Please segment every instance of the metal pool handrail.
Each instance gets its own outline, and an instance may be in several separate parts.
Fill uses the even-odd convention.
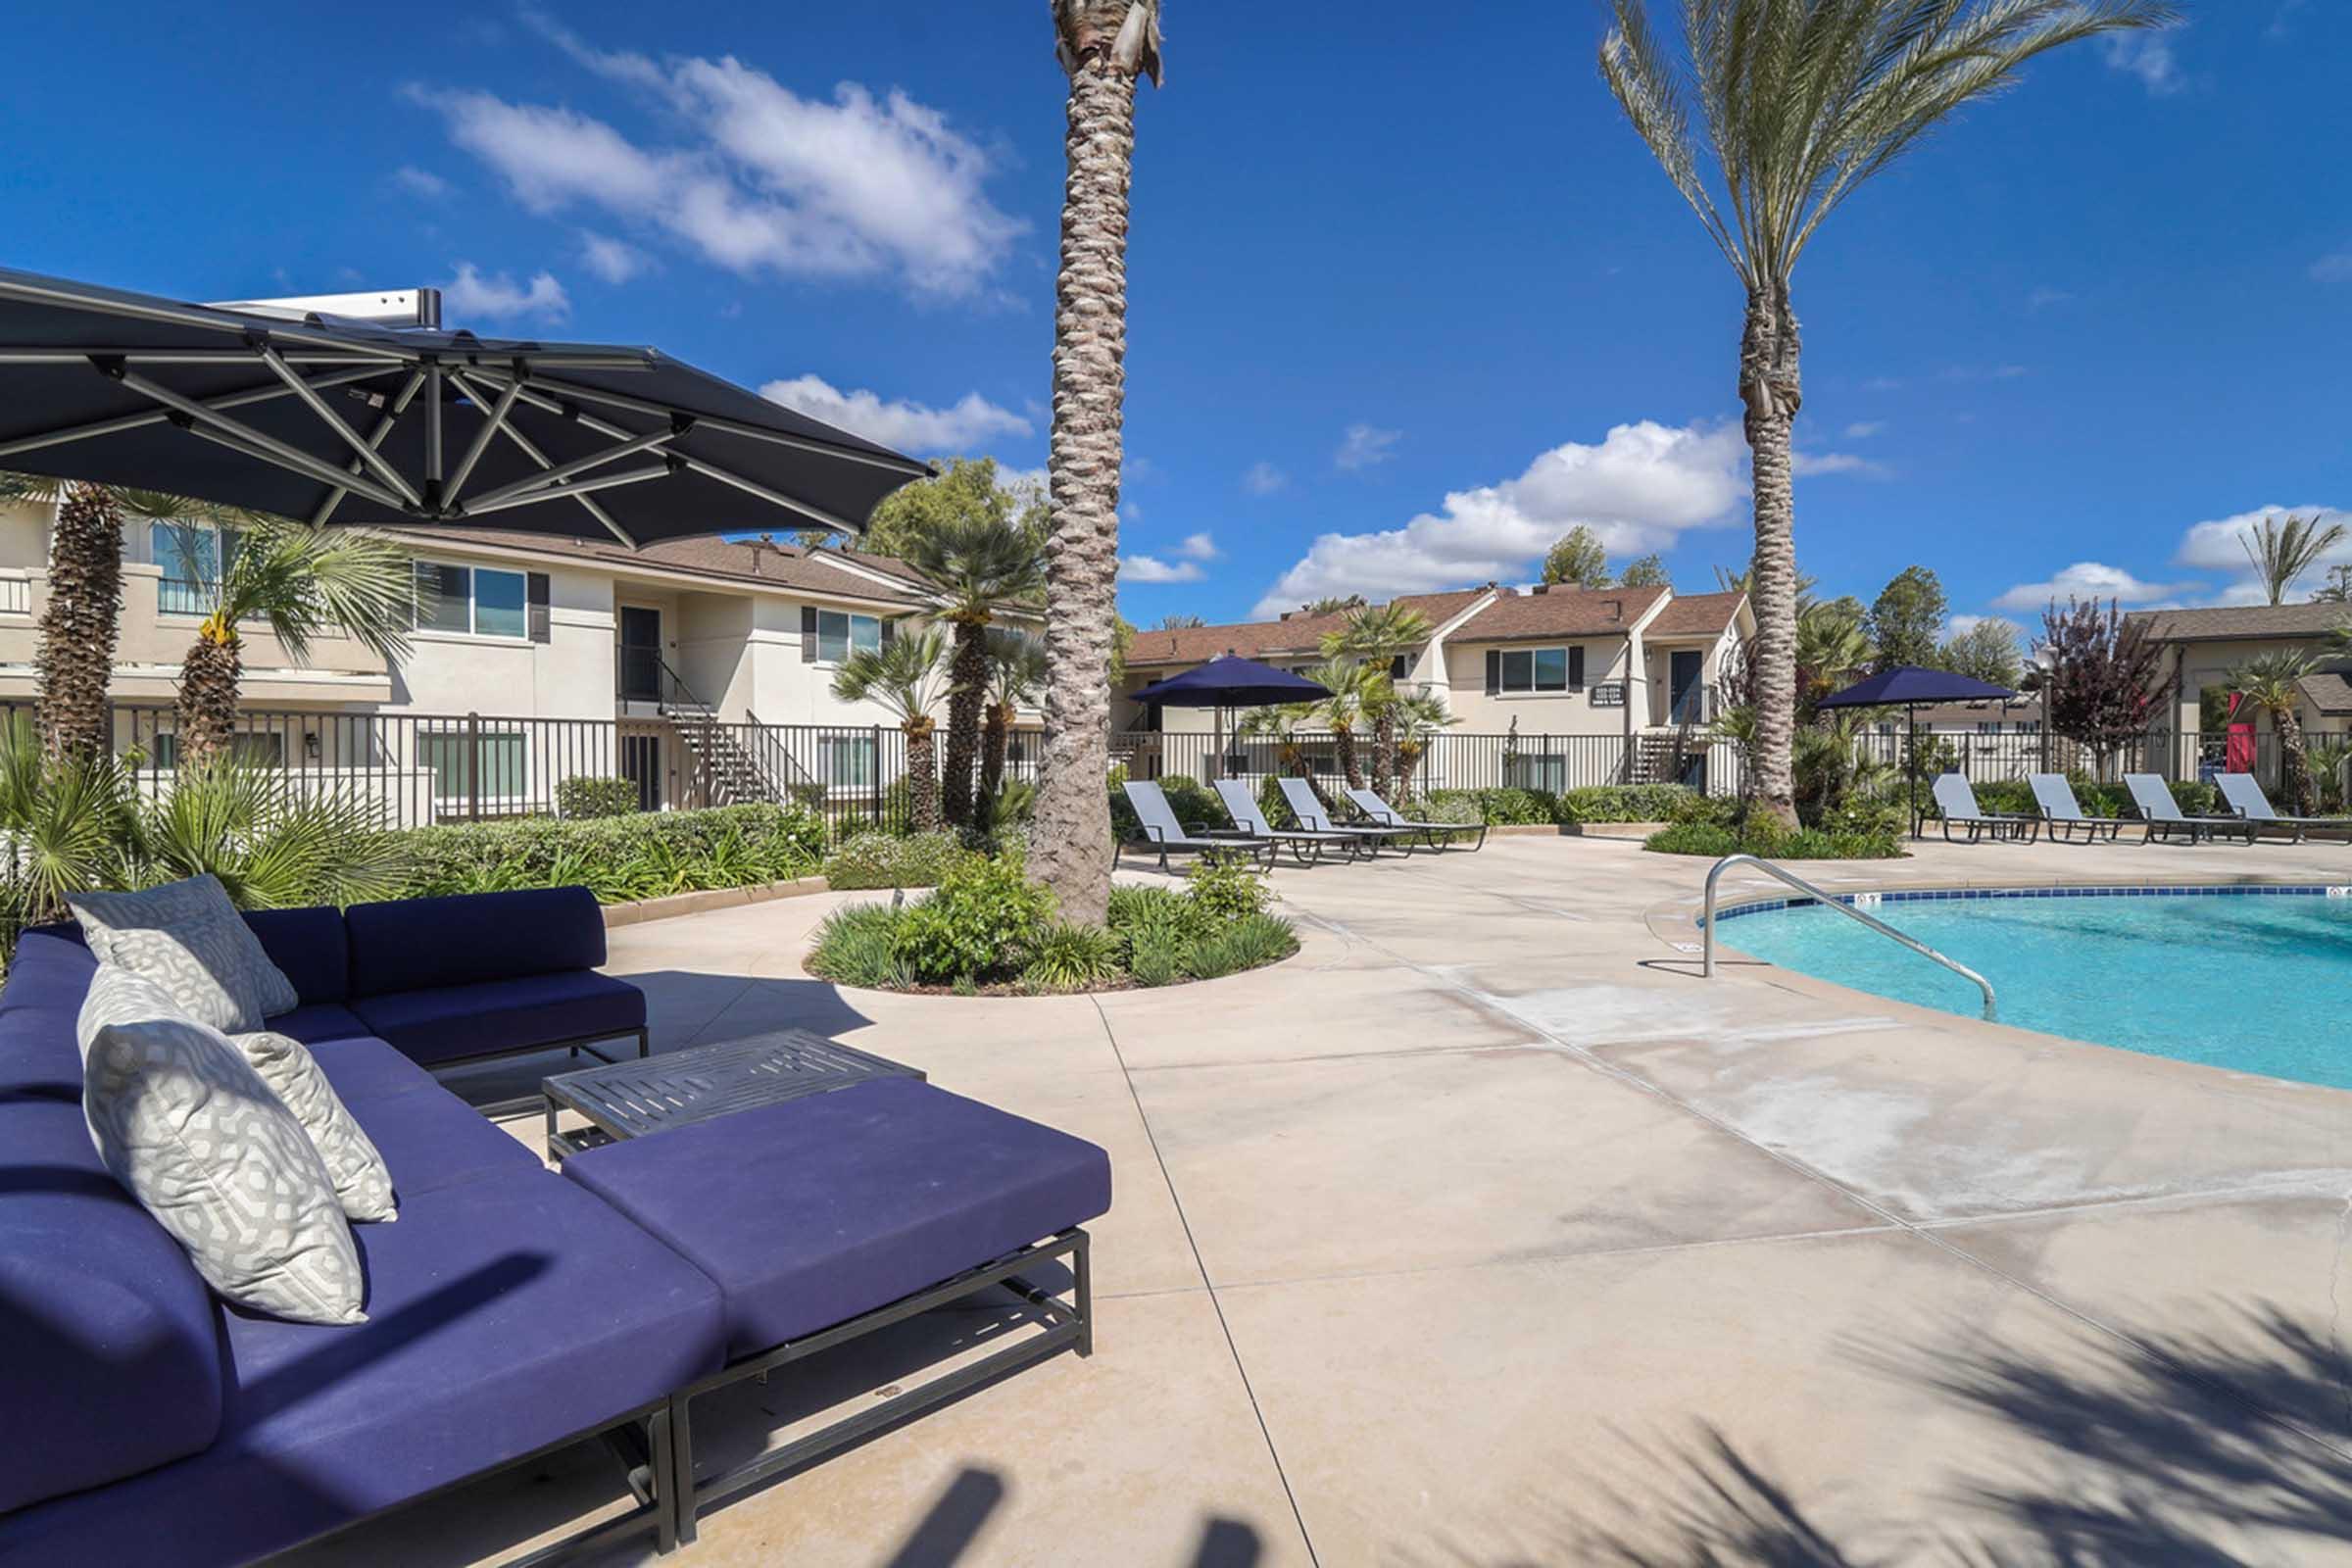
[[[1838,911],[1891,939],[1911,951],[1977,984],[1983,995],[1984,1020],[1997,1021],[1994,988],[1985,978],[1973,969],[1950,958],[1872,915],[1866,913],[1788,871],[1754,855],[1740,854],[1722,858],[1710,869],[1705,882],[1702,977],[1713,978],[1715,968],[1717,883],[1726,870],[1736,865],[1747,864],[1813,898],[1819,905]]]

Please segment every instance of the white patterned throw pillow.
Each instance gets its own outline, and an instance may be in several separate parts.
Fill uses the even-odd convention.
[[[286,1035],[267,1031],[231,1035],[228,1040],[294,1115],[324,1162],[345,1214],[351,1220],[388,1222],[397,1218],[396,1199],[388,1169],[371,1140],[348,1110],[306,1046]]]
[[[227,1034],[261,1030],[267,1017],[292,1010],[300,1000],[286,976],[273,964],[217,878],[208,874],[132,893],[82,893],[67,899],[98,961],[129,970],[163,985],[182,1015]]]
[[[324,1160],[293,1114],[224,1035],[173,1012],[172,997],[159,984],[120,967],[101,966],[81,1009],[78,1034],[84,1064],[84,1112],[95,1145],[108,1169],[184,1249],[200,1276],[230,1304],[303,1323],[362,1323],[365,1282],[355,1243]]]

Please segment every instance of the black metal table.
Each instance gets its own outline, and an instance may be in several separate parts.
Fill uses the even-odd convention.
[[[755,1037],[584,1068],[544,1079],[546,1143],[555,1160],[612,1140],[636,1137],[745,1109],[837,1090],[863,1081],[890,1076],[925,1077],[922,1071],[836,1043],[796,1027]],[[569,1109],[591,1123],[584,1132],[560,1132],[559,1116]]]

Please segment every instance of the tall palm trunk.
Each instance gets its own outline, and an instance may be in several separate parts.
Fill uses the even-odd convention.
[[[110,742],[108,688],[113,668],[122,593],[122,519],[117,499],[101,485],[71,486],[58,509],[53,535],[37,655],[36,718],[45,749],[54,756],[94,757],[106,752]]]
[[[1363,784],[1354,733],[1348,727],[1337,727],[1334,732],[1336,758],[1348,788],[1361,788]]]
[[[1397,762],[1395,714],[1390,705],[1384,703],[1374,714],[1372,741],[1371,772],[1375,785],[1385,782],[1396,774]]]
[[[988,680],[987,622],[959,617],[955,624],[955,647],[951,664],[947,745],[941,792],[943,815],[949,826],[960,828],[973,821],[974,775],[979,750],[979,732]]]
[[[935,723],[926,716],[906,722],[903,726],[906,749],[906,791],[908,806],[907,830],[913,833],[929,833],[940,825],[940,799],[936,781],[936,758]]]
[[[1785,282],[1749,289],[1740,357],[1740,392],[1745,408],[1744,434],[1750,447],[1755,542],[1750,590],[1756,618],[1756,723],[1752,784],[1757,804],[1785,828],[1796,827],[1792,756],[1795,708],[1796,611],[1791,453],[1792,426],[1801,404],[1799,328]]]
[[[176,701],[177,767],[198,767],[228,751],[234,730],[241,671],[241,649],[233,628],[222,628],[209,617],[184,658]]]
[[[981,790],[992,799],[1001,788],[1006,763],[1009,735],[1013,714],[1013,705],[1006,703],[990,703],[986,710],[982,735],[981,765]]]
[[[1030,865],[1069,921],[1098,927],[1106,923],[1112,838],[1107,793],[1109,698],[1107,675],[1114,646],[1125,340],[1125,253],[1134,130],[1136,76],[1100,44],[1070,54],[1066,141],[1067,167],[1056,309],[1052,435],[1049,460],[1051,528],[1048,552],[1046,738]]]

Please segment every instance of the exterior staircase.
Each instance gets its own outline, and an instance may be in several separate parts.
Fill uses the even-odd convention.
[[[719,806],[758,803],[784,804],[789,797],[763,761],[663,662],[662,669],[661,714],[668,720],[692,765],[684,771],[707,805]]]

